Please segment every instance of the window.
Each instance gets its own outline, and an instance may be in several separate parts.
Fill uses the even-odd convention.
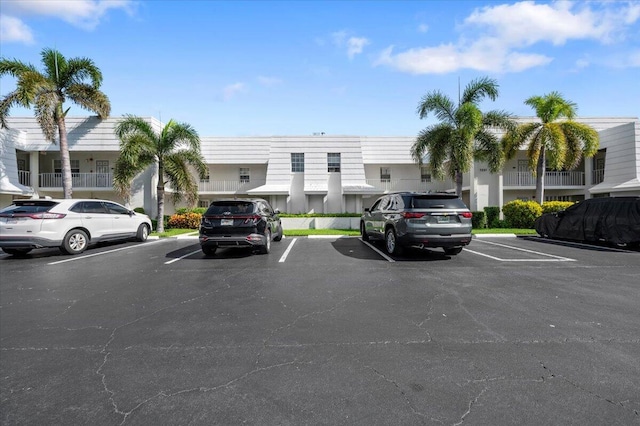
[[[250,183],[250,168],[246,168],[242,167],[240,168],[239,169],[239,173],[240,183]]]
[[[204,178],[201,178],[200,182],[206,183],[210,182],[210,171],[211,170],[207,169],[206,174]]]
[[[380,170],[380,178],[381,182],[390,182],[391,178],[391,172],[389,167],[381,167]]]
[[[304,153],[291,153],[291,172],[304,172]]]
[[[71,172],[74,173],[80,173],[79,160],[72,160],[74,159],[70,160]],[[61,160],[54,160],[54,173],[62,173],[62,169]]]
[[[341,166],[341,154],[339,153],[327,153],[328,172],[340,172]]]
[[[430,168],[427,166],[422,166],[421,169],[421,182],[424,183],[430,183],[431,181],[431,175]]]

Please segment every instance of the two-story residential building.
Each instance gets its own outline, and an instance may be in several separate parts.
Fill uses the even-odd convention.
[[[391,137],[347,136],[318,134],[305,136],[226,137],[201,136],[202,153],[209,168],[209,176],[199,182],[199,205],[206,206],[214,198],[259,196],[268,199],[276,208],[289,213],[312,212],[327,213],[358,212],[372,204],[379,195],[393,191],[455,191],[451,180],[439,181],[432,178],[428,164],[419,167],[409,155],[416,135]],[[545,172],[545,199],[550,200],[580,200],[597,196],[640,195],[640,121],[632,116],[606,118],[582,118],[578,120],[594,127],[600,134],[600,150],[595,157],[584,160],[575,170],[549,171]],[[9,129],[0,130],[0,207],[7,206],[15,197],[62,196],[62,186],[59,147],[45,139],[34,117],[9,117]],[[96,117],[67,117],[67,124],[73,181],[73,197],[102,198],[123,202],[113,189],[113,169],[119,153],[119,142],[113,131],[120,118],[100,120]],[[525,150],[507,162],[500,173],[492,174],[483,162],[475,162],[470,172],[465,174],[463,182],[463,200],[473,210],[480,210],[487,206],[498,206],[515,199],[535,199],[535,179],[529,169]],[[142,207],[152,216],[156,214],[157,203],[154,190],[158,178],[156,170],[148,170],[132,182],[133,195],[129,203],[131,207]],[[163,123],[152,117],[147,119],[158,132],[163,127]],[[165,205],[167,215],[176,210],[169,197]],[[520,117],[520,122],[533,121],[535,117]]]

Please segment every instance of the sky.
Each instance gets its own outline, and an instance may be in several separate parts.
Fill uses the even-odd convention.
[[[438,120],[432,114],[421,120],[416,111],[422,97],[437,90],[457,102],[459,90],[476,78],[495,78],[501,92],[495,101],[485,100],[479,105],[484,111],[503,110],[518,116],[536,115],[524,100],[556,91],[577,105],[578,117],[640,116],[640,1],[381,1],[300,0],[296,1],[46,0],[0,0],[0,56],[32,64],[42,71],[41,51],[52,47],[68,58],[90,58],[103,73],[102,91],[110,98],[112,118],[128,114],[158,118],[165,123],[170,119],[192,125],[201,136],[351,135],[370,136],[412,136]],[[0,97],[15,90],[15,78],[0,77]],[[86,116],[92,114],[69,102],[69,116]],[[34,111],[15,107],[10,116],[32,116]]]

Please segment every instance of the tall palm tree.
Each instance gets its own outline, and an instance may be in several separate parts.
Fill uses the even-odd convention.
[[[158,171],[158,183],[156,189],[158,211],[157,222],[157,232],[164,232],[164,217],[165,183],[170,183],[173,189],[173,196],[174,202],[179,202],[185,195],[190,206],[196,204],[198,196],[198,183],[192,172],[193,168],[202,179],[207,176],[207,167],[201,154],[199,137],[195,129],[186,123],[180,123],[170,120],[164,127],[159,134],[155,132],[151,124],[143,119],[132,115],[127,115],[116,125],[115,134],[120,140],[120,154],[114,168],[114,185],[121,195],[127,199],[130,194],[132,179],[152,165],[157,165]]]
[[[502,142],[506,158],[513,158],[523,144],[527,144],[527,154],[529,161],[529,167],[536,177],[536,199],[542,206],[544,199],[544,176],[546,165],[555,170],[572,169],[578,166],[583,157],[591,157],[596,154],[599,148],[599,136],[596,130],[588,125],[573,121],[577,110],[576,104],[563,98],[561,94],[555,91],[543,96],[533,96],[525,100],[525,104],[535,109],[540,122],[522,124],[507,132],[503,137]]]
[[[85,58],[73,58],[67,59],[55,49],[44,48],[41,54],[44,72],[38,71],[34,66],[15,59],[0,58],[0,75],[11,75],[17,79],[17,88],[4,97],[0,102],[0,127],[6,128],[10,108],[15,105],[28,108],[34,105],[36,118],[47,140],[56,143],[56,129],[60,147],[60,153],[62,169],[63,198],[72,198],[72,179],[65,118],[69,110],[64,108],[64,102],[68,99],[85,109],[94,112],[101,118],[106,118],[110,113],[110,102],[106,95],[99,90],[102,80],[102,73],[92,60]]]
[[[418,106],[417,111],[421,119],[426,118],[431,111],[441,121],[424,129],[419,133],[411,150],[412,158],[421,165],[427,153],[432,172],[437,179],[444,179],[445,174],[456,182],[456,194],[461,198],[463,174],[469,171],[474,158],[487,161],[490,171],[494,173],[500,170],[504,160],[498,136],[491,129],[510,129],[516,126],[510,113],[495,110],[483,113],[477,105],[485,96],[494,101],[498,95],[498,85],[495,80],[485,77],[472,80],[464,90],[457,105],[448,97],[439,91],[434,91],[423,96]]]

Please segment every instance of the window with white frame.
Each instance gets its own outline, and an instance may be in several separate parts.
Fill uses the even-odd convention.
[[[71,173],[80,173],[80,166],[79,168],[80,161],[76,159],[76,160],[71,159],[70,162],[71,169]],[[61,160],[54,160],[54,173],[62,173],[62,169]]]
[[[243,183],[249,183],[250,181],[250,168],[241,167],[240,169],[239,167],[239,174],[240,182]]]
[[[340,172],[341,170],[341,154],[339,153],[327,153],[328,172]]]
[[[391,171],[389,167],[381,167],[380,170],[380,178],[381,182],[390,182],[391,180]]]
[[[424,183],[430,183],[431,181],[431,174],[430,167],[428,166],[421,166],[421,182]]]
[[[304,172],[304,153],[291,153],[291,172]]]

